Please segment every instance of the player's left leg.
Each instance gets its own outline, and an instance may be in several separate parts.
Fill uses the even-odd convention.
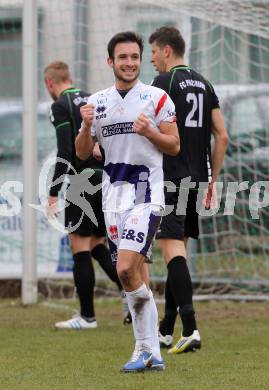
[[[164,365],[163,360],[161,356],[159,339],[158,332],[158,312],[156,304],[154,298],[153,293],[150,288],[149,285],[149,265],[145,262],[142,268],[142,280],[144,280],[145,284],[148,286],[150,295],[150,310],[151,332],[152,330],[151,337],[151,346],[153,354],[153,363],[151,367],[151,370],[155,369],[162,370],[164,369]]]
[[[161,348],[170,348],[172,347],[174,328],[176,320],[178,313],[177,309],[177,305],[171,292],[168,277],[165,283],[165,303],[164,316],[159,325],[159,341]]]
[[[160,356],[156,357],[153,354],[154,347],[153,342],[157,340],[157,329],[156,306],[152,294],[147,285],[148,280],[147,269],[144,264],[151,246],[153,238],[160,222],[160,216],[155,214],[150,205],[139,205],[126,215],[124,221],[123,232],[119,246],[117,269],[120,278],[125,290],[129,307],[133,321],[133,328],[136,341],[135,350],[130,360],[124,367],[125,372],[142,371],[150,369],[163,370],[164,366]],[[150,354],[150,358],[147,359],[143,358],[143,353]],[[151,328],[154,321],[155,327]],[[152,315],[154,309],[154,316]]]
[[[197,349],[201,347],[200,339],[198,334],[192,298],[193,292],[191,279],[186,259],[186,254],[184,241],[166,239],[162,239],[158,241],[162,249],[167,264],[168,272],[168,284],[175,301],[179,309],[179,313],[182,321],[183,329],[182,339],[176,344],[176,346],[169,350],[169,353],[179,353]]]
[[[170,254],[171,260],[168,265],[168,274],[170,287],[173,294],[176,294],[175,287],[176,281],[181,284],[181,294],[178,290],[178,294],[182,296],[177,301],[179,308],[179,312],[183,327],[182,336],[173,348],[169,350],[169,353],[179,353],[183,352],[194,351],[201,348],[201,338],[197,327],[192,297],[193,296],[192,283],[186,259],[186,251],[188,236],[197,239],[199,235],[198,216],[196,209],[196,203],[197,191],[191,189],[188,197],[188,201],[184,226],[184,251],[182,249],[183,241],[180,241],[182,244],[178,244],[174,243],[175,247],[178,245],[178,259],[173,258],[174,253]],[[176,273],[179,276],[175,278]],[[178,279],[180,274],[181,279]]]
[[[177,216],[174,208],[173,212],[163,217],[159,230],[156,236],[157,243],[161,249],[166,265],[168,265],[170,261],[180,255],[186,258],[186,253],[183,238],[184,240],[184,228],[185,216]],[[168,271],[165,289],[165,314],[160,323],[159,332],[159,340],[162,347],[170,348],[173,340],[173,334],[175,322],[178,314],[179,297],[182,292],[182,286],[180,286],[180,279],[171,286],[171,282],[169,266],[167,266]],[[176,202],[176,198],[168,193],[166,197],[167,206]]]
[[[195,312],[192,301],[192,290],[189,286],[188,292],[186,296],[189,296],[189,302],[186,302],[186,305],[180,308],[179,312],[180,314],[183,326],[183,333],[181,337],[173,348],[168,351],[171,353],[179,353],[183,352],[194,351],[201,348],[201,338],[197,326],[195,316]],[[199,235],[199,231],[198,214],[196,210],[197,192],[195,189],[191,189],[188,196],[188,202],[187,206],[185,222],[184,227],[184,238],[185,248],[187,248],[188,238],[198,239]],[[186,279],[190,279],[190,276],[187,276],[188,269],[185,271]]]
[[[174,206],[173,211],[164,216],[159,230],[156,236],[158,243],[161,248],[167,266],[168,272],[165,293],[166,302],[165,307],[166,311],[165,316],[160,325],[160,342],[168,347],[172,340],[172,334],[175,322],[177,307],[183,324],[183,335],[187,337],[191,336],[196,328],[195,314],[192,302],[192,284],[186,260],[186,250],[184,241],[185,231],[185,225],[188,213],[190,198],[189,190],[187,190],[185,200],[185,194],[174,192],[166,192],[165,199],[167,207]],[[180,215],[177,211],[179,207],[178,201],[179,194],[181,200],[187,203],[186,215]],[[191,204],[191,209],[196,210],[196,202]],[[180,187],[180,183],[174,183],[178,186]],[[186,205],[183,202],[182,206]]]
[[[128,325],[132,323],[131,315],[129,311],[127,302],[124,290],[118,276],[116,268],[116,263],[112,262],[111,255],[110,251],[105,243],[105,237],[93,236],[91,240],[91,253],[93,258],[98,261],[99,264],[105,273],[106,273],[110,280],[114,282],[120,292],[122,301],[123,321],[123,325]]]
[[[91,254],[94,259],[98,261],[99,264],[103,270],[109,278],[112,281],[116,284],[119,291],[122,291],[122,286],[118,277],[115,265],[112,262],[110,252],[108,248],[105,244],[105,237],[93,236],[91,238]]]
[[[144,257],[142,254],[129,250],[119,250],[118,255],[117,268],[118,274],[125,291],[130,312],[133,320],[133,327],[135,339],[136,340],[134,353],[129,361],[125,365],[123,369],[124,372],[129,372],[144,371],[151,365],[153,354],[152,356],[151,341],[150,304],[150,296],[149,291],[141,276],[141,271],[144,261]]]

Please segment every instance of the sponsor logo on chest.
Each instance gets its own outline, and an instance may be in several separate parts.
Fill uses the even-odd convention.
[[[107,108],[107,107],[103,105],[99,105],[95,108],[97,109],[95,110],[98,115],[96,115],[96,120],[102,119],[107,117],[105,116],[107,116],[105,112]]]
[[[118,123],[105,126],[102,126],[102,133],[103,137],[109,137],[114,135],[118,135],[125,134],[135,133],[133,129],[133,122],[124,122],[122,123]]]

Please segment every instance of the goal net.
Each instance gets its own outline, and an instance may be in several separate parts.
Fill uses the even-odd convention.
[[[150,49],[147,40],[151,32],[163,25],[176,26],[182,33],[187,43],[186,62],[201,73],[213,83],[219,97],[230,139],[230,143],[222,172],[219,181],[224,184],[219,186],[219,209],[214,215],[200,217],[200,238],[198,242],[190,240],[188,257],[192,276],[199,294],[210,293],[257,295],[261,297],[268,292],[269,281],[269,181],[269,1],[213,0],[209,2],[202,0],[169,0],[156,2],[152,0],[123,1],[119,0],[68,0],[64,1],[38,0],[38,97],[38,141],[40,170],[45,159],[56,146],[54,130],[49,123],[48,114],[50,100],[43,83],[43,69],[49,62],[59,59],[70,64],[75,86],[94,92],[113,84],[113,75],[106,65],[106,45],[111,36],[119,31],[134,30],[142,34],[145,40],[141,80],[149,84],[156,74],[150,62]],[[20,209],[12,217],[8,213],[7,189],[22,203],[22,192],[21,186],[11,187],[10,181],[21,182],[22,48],[22,0],[0,0],[0,171],[0,207],[0,278],[20,278],[22,259],[22,215]],[[72,261],[67,236],[50,225],[42,213],[37,213],[38,221],[37,261],[39,278],[50,280],[71,278]],[[159,252],[154,249],[155,259],[152,268],[152,280],[164,280],[166,271]],[[101,280],[105,276],[97,269],[98,276]]]

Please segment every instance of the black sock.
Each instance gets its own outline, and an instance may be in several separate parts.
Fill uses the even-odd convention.
[[[196,321],[195,316],[195,311],[192,304],[188,304],[190,305],[186,305],[178,310],[182,321],[183,327],[183,331],[182,333],[184,337],[187,337],[193,334],[193,331],[197,329]]]
[[[110,252],[106,245],[102,244],[97,244],[99,245],[95,246],[91,252],[92,256],[93,257],[97,260],[101,267],[107,275],[111,280],[111,281],[115,282],[120,292],[122,290],[122,286],[118,277],[116,267],[112,262]]]
[[[73,255],[74,263],[73,270],[74,280],[81,307],[81,316],[87,318],[91,318],[95,317],[94,306],[94,297],[95,275],[91,257],[90,251],[82,251],[84,252],[79,252]]]
[[[193,295],[191,278],[189,272],[186,260],[183,256],[177,256],[172,259],[168,264],[168,280],[171,292],[178,307],[183,326],[183,336],[187,337],[191,335],[195,329],[197,329],[195,317],[195,312],[193,308],[192,293]]]
[[[173,335],[176,318],[178,313],[177,310],[177,306],[173,297],[168,280],[168,276],[167,279],[165,286],[165,314],[164,318],[160,321],[160,325],[159,328],[160,332],[163,336],[168,335]]]

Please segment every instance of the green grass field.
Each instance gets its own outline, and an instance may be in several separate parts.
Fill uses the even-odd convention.
[[[100,390],[121,389],[144,390],[171,389],[208,390],[215,389],[226,390],[269,389],[269,303],[251,303],[213,302],[196,304],[197,315],[203,340],[203,348],[199,352],[173,356],[162,353],[166,363],[166,371],[141,374],[126,374],[120,373],[121,366],[128,360],[133,348],[132,327],[123,327],[121,320],[121,308],[119,300],[103,300],[97,300],[96,306],[99,328],[85,331],[56,331],[53,327],[54,322],[67,318],[72,315],[76,305],[71,301],[52,301],[40,303],[33,307],[23,308],[18,301],[0,301],[0,390],[14,389],[27,390],[45,389],[56,390]],[[178,338],[180,330],[178,325],[176,334]],[[160,304],[160,314],[164,308]]]

